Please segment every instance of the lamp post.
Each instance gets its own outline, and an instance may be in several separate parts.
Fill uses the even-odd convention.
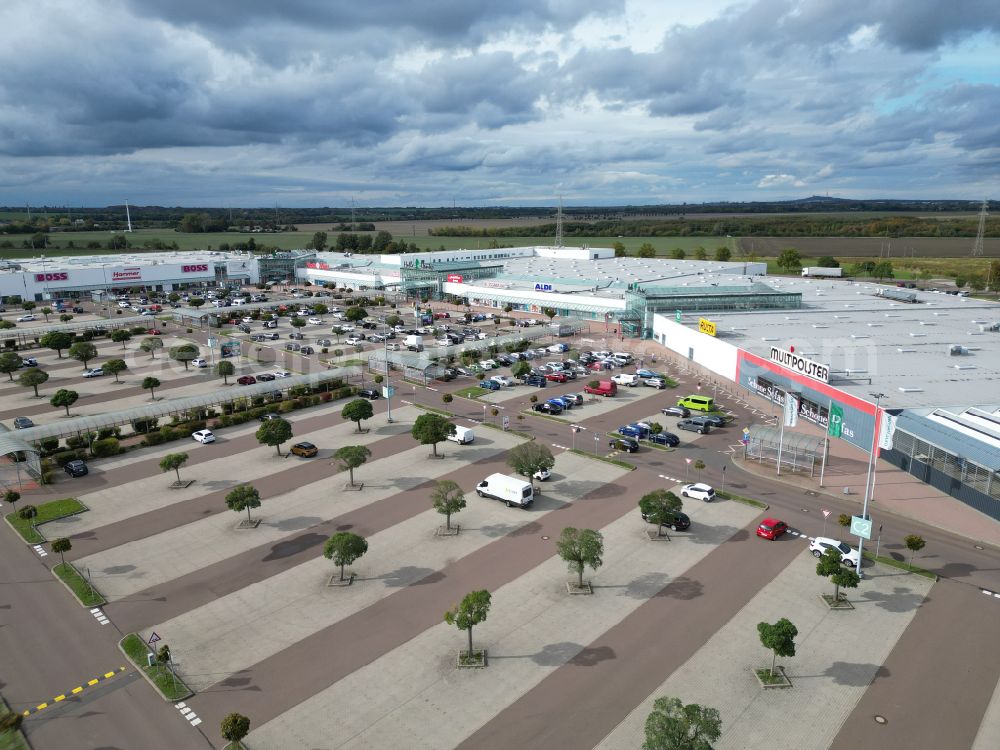
[[[879,408],[881,399],[886,396],[883,392],[869,394],[875,398],[874,420],[872,444],[869,460],[862,514],[863,518],[868,519],[868,506],[872,491],[872,482],[874,470],[875,454],[877,447],[878,430],[880,425],[880,415]],[[859,537],[859,553],[856,568],[856,572],[860,577],[862,574],[862,558],[864,537]]]
[[[389,362],[388,335],[388,326],[386,326],[384,345],[385,381],[385,387],[387,410],[387,423],[393,423],[391,412],[391,400],[392,390],[390,385],[389,376],[390,371]]]
[[[600,436],[597,434],[594,435],[595,445],[595,455],[599,454],[599,444]]]
[[[689,478],[689,471],[692,460],[691,458],[685,458],[686,465],[685,476],[685,481],[687,482]]]

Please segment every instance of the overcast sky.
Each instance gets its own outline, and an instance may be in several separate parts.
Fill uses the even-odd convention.
[[[132,204],[242,206],[316,206],[373,205],[551,205],[560,193],[566,205],[785,199],[824,194],[845,197],[996,198],[1000,167],[1000,0],[658,0],[4,0],[0,9],[0,204],[105,205],[129,200]]]

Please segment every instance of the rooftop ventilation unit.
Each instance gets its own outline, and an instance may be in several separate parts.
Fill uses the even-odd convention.
[[[905,387],[901,386],[897,389],[903,393],[919,393],[923,392],[923,388],[911,387]],[[926,460],[926,457],[923,458]]]
[[[976,369],[976,365],[953,365],[954,369],[959,370],[967,370]]]
[[[963,346],[955,344],[949,346],[948,352],[950,356],[958,356],[969,355],[970,353],[969,349]]]
[[[998,321],[993,323],[979,326],[979,330],[982,332],[1000,332],[1000,321]]]
[[[913,348],[908,348],[898,347],[896,352],[903,353],[915,353],[917,350]]]

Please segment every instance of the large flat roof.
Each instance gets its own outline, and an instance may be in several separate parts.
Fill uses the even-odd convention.
[[[719,313],[707,316],[717,324],[719,337],[766,359],[773,345],[785,349],[794,346],[796,354],[828,364],[831,370],[830,384],[870,402],[870,391],[886,393],[885,405],[899,408],[964,407],[995,402],[1000,389],[1000,333],[979,330],[1000,321],[1000,304],[939,293],[913,291],[916,303],[907,303],[877,296],[879,290],[897,290],[892,286],[836,280],[795,279],[770,276],[767,283],[779,291],[801,291],[803,308],[795,310]],[[963,353],[951,353],[957,345]]]
[[[113,266],[129,265],[146,266],[165,264],[211,263],[232,260],[246,261],[254,256],[246,253],[192,250],[188,251],[174,251],[134,253],[109,253],[102,255],[59,256],[45,257],[41,255],[6,260],[0,270],[23,272],[42,272],[56,268],[99,268],[104,265]],[[10,268],[14,264],[19,265],[19,269]]]

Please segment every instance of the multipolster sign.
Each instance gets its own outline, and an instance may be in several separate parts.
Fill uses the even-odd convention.
[[[829,383],[829,367],[824,364],[805,358],[790,351],[771,346],[770,353],[770,360],[775,363],[806,376],[825,383]]]

